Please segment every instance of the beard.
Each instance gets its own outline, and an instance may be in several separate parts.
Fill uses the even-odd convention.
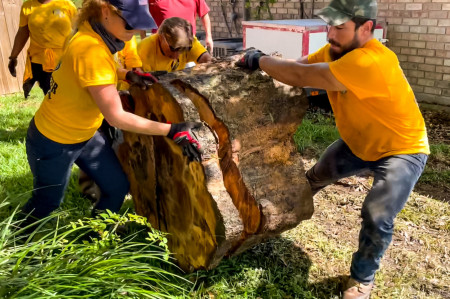
[[[349,45],[343,46],[332,39],[328,40],[329,43],[342,49],[342,51],[338,52],[334,51],[331,47],[329,50],[329,53],[332,60],[333,61],[334,61],[344,56],[344,55],[361,46],[361,44],[357,35],[355,34],[354,38],[353,39]]]

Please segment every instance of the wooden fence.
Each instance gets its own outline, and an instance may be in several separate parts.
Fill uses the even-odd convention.
[[[0,95],[3,95],[21,91],[22,89],[23,75],[24,71],[26,50],[28,47],[28,43],[24,48],[18,58],[17,73],[17,77],[15,78],[10,75],[8,68],[9,58],[14,41],[14,39],[18,29],[20,10],[22,4],[22,0],[0,0]]]

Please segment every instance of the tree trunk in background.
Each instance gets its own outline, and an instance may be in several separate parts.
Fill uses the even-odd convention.
[[[295,226],[302,220],[310,218],[313,212],[313,203],[310,189],[304,174],[305,170],[292,137],[304,115],[308,104],[300,89],[279,84],[262,72],[249,73],[234,67],[234,60],[230,59],[196,67],[188,72],[180,72],[169,74],[145,91],[131,87],[131,97],[121,96],[126,109],[136,114],[150,119],[164,122],[203,121],[206,125],[196,135],[203,149],[203,162],[189,162],[175,143],[166,137],[148,136],[124,132],[124,141],[119,147],[119,157],[128,176],[137,213],[147,217],[154,227],[169,233],[169,246],[182,268],[188,271],[203,268],[209,269],[215,267],[223,257],[240,253],[248,248]]]

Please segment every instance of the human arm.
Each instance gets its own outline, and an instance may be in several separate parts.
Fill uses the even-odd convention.
[[[141,134],[165,136],[169,133],[171,126],[170,124],[162,123],[149,120],[123,110],[121,101],[118,93],[114,85],[99,85],[97,86],[88,86],[87,88],[92,97],[109,124],[123,130]]]
[[[13,77],[16,77],[16,72],[17,58],[20,53],[23,49],[27,42],[29,37],[29,30],[28,25],[20,27],[19,28],[15,37],[13,47],[10,54],[8,68],[10,72]]]
[[[205,40],[206,48],[208,49],[209,53],[213,53],[213,45],[214,47],[211,31],[211,25],[210,18],[208,13],[205,14],[205,15],[201,17],[202,24],[206,34]]]
[[[188,57],[188,61],[192,61],[198,64],[210,62],[212,60],[212,56],[211,55],[206,49],[197,39],[198,38],[194,38],[194,40],[192,44],[192,48],[189,50]]]
[[[110,125],[126,131],[142,134],[153,135],[166,136],[170,138],[181,147],[183,154],[187,156],[192,161],[201,161],[200,145],[196,139],[191,136],[191,129],[198,129],[202,123],[184,123],[170,124],[153,121],[136,115],[123,110],[122,104],[118,93],[114,85],[100,85],[98,86],[87,86],[88,90],[106,120]]]
[[[131,40],[126,42],[124,48],[118,53],[120,53],[119,58],[121,58],[122,65],[127,69],[130,70],[138,68],[142,68],[142,63],[141,59],[138,54],[136,37],[134,35]]]
[[[202,53],[197,60],[197,62],[198,64],[211,62],[212,61],[212,57],[209,52],[205,51],[207,52]]]
[[[260,68],[273,78],[279,81],[292,86],[298,86],[302,87],[306,86],[316,88],[324,89],[330,91],[345,91],[346,87],[342,83],[338,81],[330,70],[328,63],[303,64],[292,60],[286,60],[269,56],[262,56],[259,61]]]
[[[303,64],[307,64],[309,63],[308,60],[308,55],[304,55],[306,56],[303,56],[296,60],[296,62]]]

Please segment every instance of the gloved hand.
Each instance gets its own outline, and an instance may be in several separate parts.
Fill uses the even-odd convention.
[[[17,58],[15,58],[9,57],[8,69],[10,73],[13,77],[16,77],[16,70],[17,62]]]
[[[253,71],[258,69],[259,67],[259,61],[261,57],[267,55],[265,54],[259,50],[253,49],[247,51],[241,59],[237,62],[236,61],[236,65],[242,68],[245,68]]]
[[[200,149],[201,147],[199,143],[196,139],[191,136],[191,130],[200,128],[203,124],[199,122],[185,122],[183,123],[172,124],[169,132],[167,136],[173,140],[182,148],[183,154],[187,156],[190,161],[196,161],[201,162],[201,153]]]
[[[128,71],[126,74],[126,81],[131,84],[134,84],[145,90],[149,87],[148,86],[154,83],[158,82],[158,79],[150,73],[144,73],[137,71]]]

